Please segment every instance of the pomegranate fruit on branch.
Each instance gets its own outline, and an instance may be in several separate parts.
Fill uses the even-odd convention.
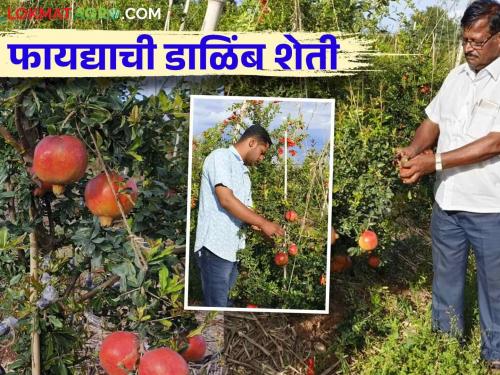
[[[88,182],[85,189],[85,204],[94,215],[99,217],[99,220],[102,226],[110,226],[115,218],[121,217],[121,213],[115,198],[115,194],[123,209],[125,216],[131,211],[137,201],[138,191],[135,180],[131,178],[127,181],[121,176],[115,172],[109,172],[109,176],[112,182],[113,188],[109,184],[106,174],[103,172]]]
[[[189,368],[187,363],[181,355],[174,351],[168,348],[160,348],[146,352],[141,359],[138,371],[138,375],[189,375]]]
[[[70,135],[60,135],[62,136],[51,135],[43,138],[35,147],[33,163],[33,171],[40,180],[47,184],[51,184],[53,192],[57,196],[63,194],[64,190],[64,186],[77,181],[83,177],[87,166],[88,158],[87,152],[85,146],[82,141],[75,137]]]
[[[101,365],[108,375],[127,375],[131,371],[135,369],[140,356],[139,351],[140,347],[140,343],[137,335],[131,332],[118,331],[110,334],[103,340],[99,354],[100,363]]]
[[[187,348],[180,353],[183,358],[187,361],[193,361],[197,362],[202,360],[205,356],[206,351],[207,347],[205,339],[202,335],[196,335],[188,338]]]

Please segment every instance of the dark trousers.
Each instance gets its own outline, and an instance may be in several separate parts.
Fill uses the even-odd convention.
[[[500,214],[494,213],[475,213],[460,211],[444,211],[435,203],[433,209],[431,224],[434,275],[433,282],[432,315],[434,329],[461,336],[464,329],[464,321],[463,317],[465,281],[469,244],[473,248],[477,265],[478,295],[482,344],[481,351],[482,357],[487,360],[500,360]]]
[[[201,277],[204,300],[204,306],[215,307],[228,307],[228,297],[230,289],[234,286],[238,275],[237,262],[231,262],[219,257],[204,247],[195,253]]]

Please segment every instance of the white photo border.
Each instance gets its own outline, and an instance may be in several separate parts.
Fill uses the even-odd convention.
[[[186,228],[186,247],[184,301],[184,310],[207,311],[249,312],[280,313],[317,314],[329,314],[330,286],[331,235],[332,221],[332,206],[334,143],[335,117],[335,99],[299,98],[267,97],[245,96],[200,95],[190,95],[190,102],[189,139],[188,165],[188,180],[187,203]],[[194,129],[193,125],[194,117],[194,102],[196,99],[217,100],[252,100],[279,101],[298,102],[302,101],[322,103],[331,103],[330,134],[329,141],[330,147],[329,175],[328,208],[327,263],[326,277],[327,279],[326,288],[325,309],[321,310],[258,308],[230,307],[218,307],[192,306],[188,304],[189,281],[190,249],[191,202],[192,172],[192,151]]]

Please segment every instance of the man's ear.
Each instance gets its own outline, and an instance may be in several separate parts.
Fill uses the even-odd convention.
[[[250,138],[248,144],[250,148],[252,148],[256,146],[257,144],[257,140],[254,138]]]

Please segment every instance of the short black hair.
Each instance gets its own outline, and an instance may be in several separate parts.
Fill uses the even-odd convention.
[[[461,20],[461,26],[464,30],[470,27],[473,23],[482,18],[487,18],[489,23],[489,29],[491,34],[493,35],[500,32],[500,3],[496,0],[476,0],[467,7]]]
[[[241,136],[238,142],[240,142],[251,137],[255,138],[259,142],[268,144],[270,146],[273,144],[269,134],[265,128],[260,125],[255,124],[247,128]]]

